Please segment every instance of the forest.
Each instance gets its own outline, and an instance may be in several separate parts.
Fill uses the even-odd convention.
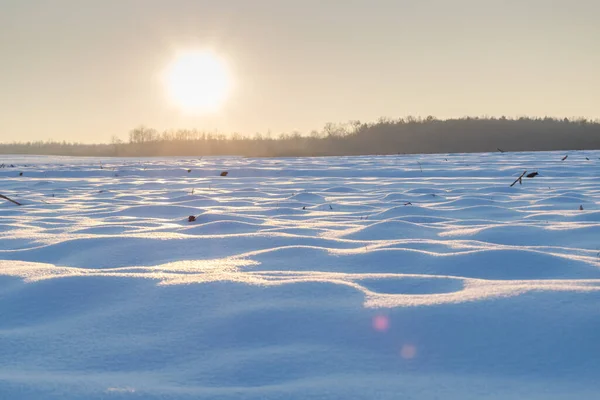
[[[518,118],[470,117],[443,120],[430,116],[423,118],[411,116],[397,119],[381,118],[374,122],[351,121],[344,123],[328,123],[320,130],[304,134],[299,132],[283,133],[277,135],[256,133],[251,135],[236,133],[209,132],[195,129],[181,129],[161,131],[141,125],[129,131],[127,141],[114,136],[110,143],[90,144],[49,141],[0,143],[0,154],[30,154],[47,155],[120,157],[141,156],[193,156],[232,155],[250,157],[338,156],[428,153],[459,153],[509,151],[583,150],[600,149],[600,121],[577,118],[522,117]]]

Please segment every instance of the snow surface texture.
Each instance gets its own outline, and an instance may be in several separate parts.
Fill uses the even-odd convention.
[[[210,158],[198,159],[119,159],[6,157],[0,161],[16,168],[0,168],[0,192],[25,204],[21,208],[3,200],[0,204],[0,398],[5,399],[518,399],[591,399],[600,396],[600,201],[599,152],[572,152],[566,161],[560,153],[518,153],[279,159]],[[508,187],[525,170],[541,174]]]

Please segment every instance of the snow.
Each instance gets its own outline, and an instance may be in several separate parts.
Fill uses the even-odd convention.
[[[600,387],[600,302],[600,202],[599,151],[573,152],[562,162],[563,153],[452,154],[278,159],[254,159],[237,157],[106,159],[5,155],[0,162],[16,167],[0,169],[0,192],[25,204],[20,207],[5,201],[0,203],[0,399],[28,399],[542,399],[596,398]],[[525,170],[541,175],[508,187]]]

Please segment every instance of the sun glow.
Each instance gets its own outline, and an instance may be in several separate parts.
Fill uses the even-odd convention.
[[[185,111],[192,112],[214,112],[220,109],[227,98],[231,89],[231,80],[228,67],[225,62],[213,53],[204,51],[181,53],[167,69],[165,76],[165,83],[171,100]]]

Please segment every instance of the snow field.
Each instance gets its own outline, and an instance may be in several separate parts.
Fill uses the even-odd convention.
[[[0,168],[0,193],[25,204],[0,203],[0,398],[39,399],[283,399],[504,399],[511,398],[546,399],[595,398],[598,394],[600,311],[600,201],[599,152],[573,152],[562,162],[563,153],[533,153],[417,155],[280,159],[211,158],[193,159],[106,159],[29,156],[6,156],[0,161],[16,168]],[[541,175],[508,187],[525,170]]]

